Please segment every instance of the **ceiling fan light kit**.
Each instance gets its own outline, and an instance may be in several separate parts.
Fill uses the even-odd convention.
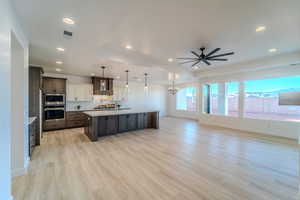
[[[226,56],[232,55],[235,53],[233,52],[226,53],[215,55],[217,52],[221,50],[221,48],[217,48],[207,54],[204,53],[204,52],[206,48],[205,47],[201,47],[203,48],[200,48],[201,53],[198,53],[194,51],[191,51],[194,57],[177,58],[177,60],[181,60],[182,62],[179,64],[185,64],[189,63],[192,64],[191,67],[194,68],[199,64],[202,62],[206,64],[207,65],[211,65],[211,61],[228,61],[228,59],[223,57]]]

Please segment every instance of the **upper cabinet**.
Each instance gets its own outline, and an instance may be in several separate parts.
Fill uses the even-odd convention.
[[[43,77],[43,93],[46,94],[65,94],[66,92],[66,79],[58,78],[47,77]]]
[[[77,101],[81,102],[88,101],[92,101],[93,97],[93,85],[91,84],[67,84],[67,92],[66,97],[67,95],[67,101],[72,101],[76,102]]]
[[[93,77],[92,76],[93,90],[93,94],[96,95],[107,95],[112,96],[113,94],[113,79],[111,78]]]

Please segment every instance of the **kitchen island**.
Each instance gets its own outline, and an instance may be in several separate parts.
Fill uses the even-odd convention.
[[[112,111],[92,111],[82,112],[88,117],[88,122],[85,127],[84,131],[91,141],[97,141],[99,137],[107,136],[130,131],[152,128],[159,129],[159,111],[132,110],[114,110]]]

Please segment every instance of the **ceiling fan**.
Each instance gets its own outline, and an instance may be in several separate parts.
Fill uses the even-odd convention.
[[[233,53],[235,52],[231,52],[222,54],[215,55],[217,52],[221,50],[221,48],[217,48],[210,52],[211,53],[205,54],[204,53],[204,52],[206,48],[205,47],[201,47],[203,48],[200,48],[201,54],[198,53],[194,51],[191,51],[191,53],[196,57],[178,58],[176,59],[180,60],[185,61],[180,63],[181,64],[191,63],[193,65],[190,67],[194,67],[201,62],[202,62],[208,65],[210,65],[212,64],[208,61],[228,61],[228,59],[222,57],[235,54]]]

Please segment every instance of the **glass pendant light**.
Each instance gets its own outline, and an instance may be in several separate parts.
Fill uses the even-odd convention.
[[[128,76],[129,70],[124,71],[126,72],[126,83],[125,87],[128,88],[129,87],[128,80]]]
[[[145,85],[144,89],[147,90],[148,88],[148,79],[147,81],[148,76],[147,78],[148,74],[146,73],[144,74],[145,78]]]
[[[124,71],[126,72],[126,77],[125,92],[125,99],[128,100],[129,92],[129,82],[128,81],[129,77],[128,79],[129,70]]]
[[[175,88],[175,79],[179,77],[177,76],[179,75],[173,74],[170,75],[169,73],[169,78],[172,79],[172,84],[168,89],[168,93],[171,95],[176,95],[176,94],[179,89],[177,88]]]
[[[102,70],[102,77],[103,79],[100,80],[100,91],[106,91],[106,87],[107,89],[106,84],[106,80],[104,79],[104,71],[106,67],[105,66],[101,66]]]

